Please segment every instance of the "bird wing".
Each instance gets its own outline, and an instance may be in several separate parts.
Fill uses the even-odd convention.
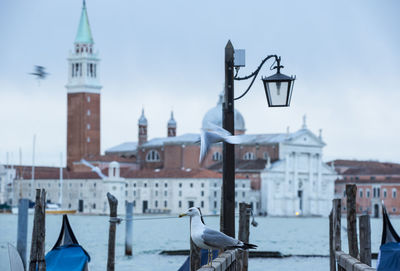
[[[213,131],[219,134],[225,136],[223,137],[232,136],[232,134],[228,131],[221,127],[213,123],[209,122],[208,121],[208,126],[211,127],[212,127],[212,131]]]
[[[240,245],[241,241],[237,240],[218,231],[205,227],[203,233],[201,237],[206,245],[216,248],[226,248],[233,247],[239,245]]]
[[[100,171],[102,170],[98,167],[94,166],[84,159],[80,159],[82,160],[80,162],[85,165],[91,168],[92,171],[97,173],[98,174],[100,178],[104,179],[107,177]]]
[[[224,141],[226,136],[217,132],[213,131],[208,131],[202,130],[201,134],[200,143],[201,141],[200,150],[200,154],[199,163],[201,164],[205,158],[211,145],[212,144]]]

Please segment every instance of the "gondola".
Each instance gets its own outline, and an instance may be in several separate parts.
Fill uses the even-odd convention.
[[[384,205],[382,205],[383,221],[383,227],[381,244],[379,254],[377,266],[377,271],[396,271],[400,270],[400,238],[393,227],[390,221],[388,216],[387,211]]]
[[[90,257],[88,253],[82,247],[78,242],[73,232],[69,223],[67,215],[63,215],[63,220],[61,229],[60,234],[57,241],[52,249],[47,253],[45,257],[46,265],[46,270],[51,271],[55,270],[60,271],[88,271],[88,264],[90,261]]]

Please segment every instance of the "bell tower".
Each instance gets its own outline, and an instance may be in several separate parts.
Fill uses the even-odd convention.
[[[83,158],[90,159],[100,155],[100,91],[102,87],[99,81],[99,61],[98,54],[94,52],[94,43],[87,13],[85,0],[83,0],[82,10],[77,34],[75,39],[73,52],[70,52],[68,59],[68,81],[66,86],[67,90],[67,98],[68,102],[67,109],[67,165],[71,170],[74,162],[79,161]]]

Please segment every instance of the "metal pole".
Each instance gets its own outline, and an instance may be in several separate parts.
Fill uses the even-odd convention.
[[[27,243],[28,221],[28,214],[29,200],[27,199],[21,199],[19,203],[18,212],[17,238],[17,250],[19,253],[21,257],[25,269],[27,269],[26,259]]]
[[[221,210],[221,217],[220,230],[231,237],[235,237],[235,222],[234,218],[235,208],[235,160],[234,145],[223,142],[223,176]],[[225,48],[225,94],[223,106],[223,128],[234,134],[234,59],[234,49],[232,44],[229,40]]]
[[[126,202],[126,227],[125,246],[125,255],[131,256],[132,254],[132,244],[133,226],[133,220],[132,222],[133,216],[133,202]]]

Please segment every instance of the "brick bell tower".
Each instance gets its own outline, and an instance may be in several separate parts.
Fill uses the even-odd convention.
[[[68,103],[67,108],[67,166],[73,170],[73,162],[79,161],[83,158],[90,159],[100,155],[100,91],[102,87],[99,81],[99,61],[98,54],[94,52],[94,44],[87,13],[85,0],[83,0],[82,10],[77,34],[75,39],[73,52],[70,52],[68,60],[68,82],[66,86],[67,90],[67,97]]]

